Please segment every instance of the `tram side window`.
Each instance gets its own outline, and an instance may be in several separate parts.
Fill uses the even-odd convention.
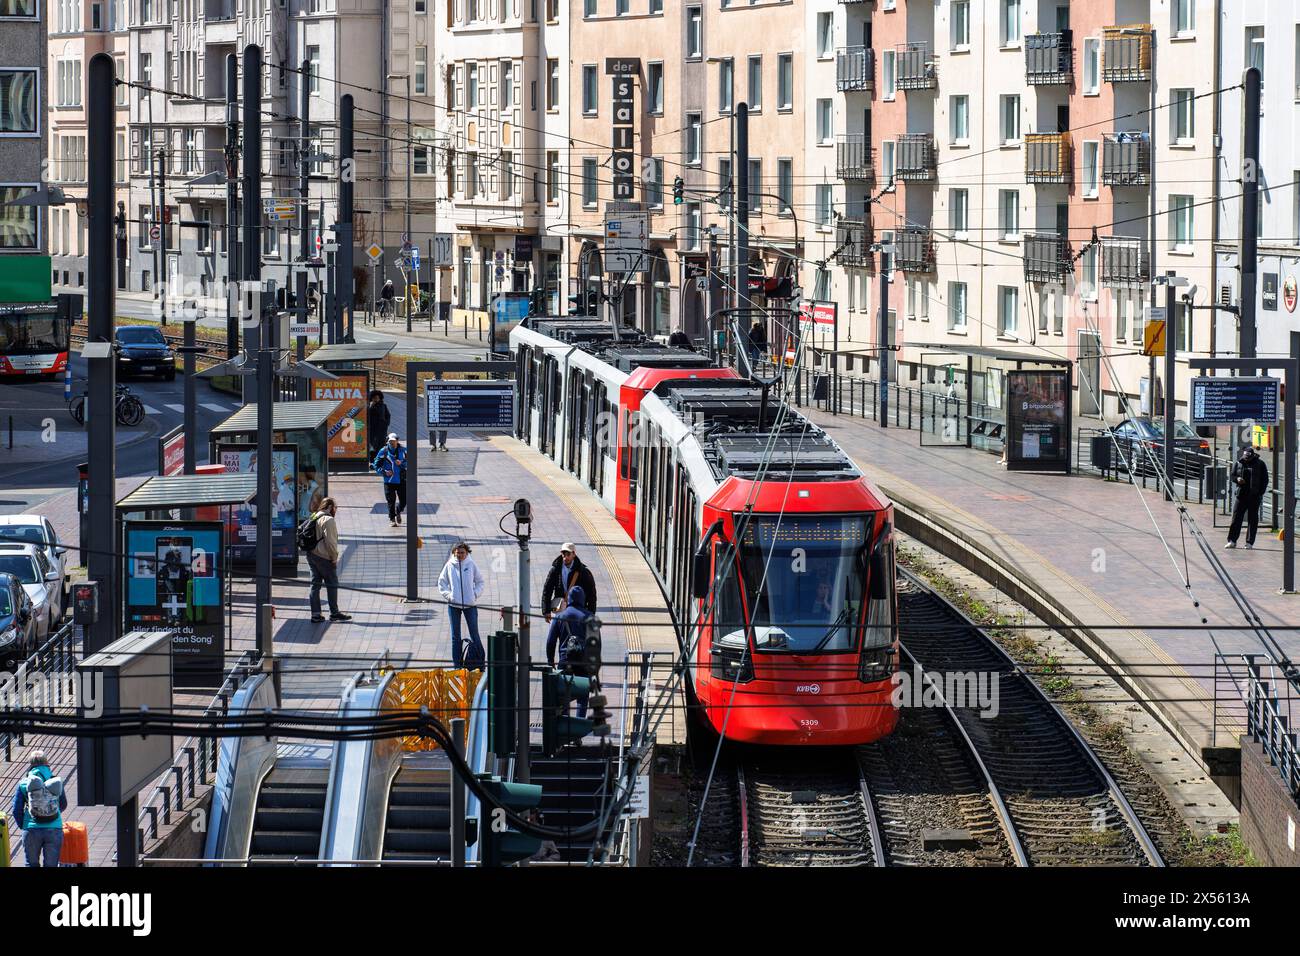
[[[534,358],[532,362],[532,375],[530,379],[530,394],[532,407],[540,411],[541,407],[541,394],[542,390],[540,386],[541,378],[541,363],[538,358]]]

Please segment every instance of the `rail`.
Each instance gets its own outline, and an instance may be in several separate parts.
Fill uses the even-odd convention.
[[[1211,744],[1217,744],[1220,727],[1234,738],[1244,735],[1260,745],[1281,777],[1293,799],[1300,805],[1300,750],[1294,730],[1294,708],[1300,701],[1300,683],[1294,675],[1294,665],[1282,665],[1267,655],[1216,653],[1214,715]]]

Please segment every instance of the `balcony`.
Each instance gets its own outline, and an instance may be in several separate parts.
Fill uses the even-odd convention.
[[[1112,187],[1149,185],[1151,180],[1151,157],[1150,138],[1148,134],[1135,132],[1103,134],[1101,182]]]
[[[1146,240],[1138,238],[1118,237],[1102,237],[1101,242],[1101,281],[1106,284],[1119,285],[1144,285],[1150,281],[1150,265]]]
[[[930,51],[927,43],[909,43],[896,46],[896,87],[901,90],[937,89],[937,59]]]
[[[1068,240],[1064,237],[1054,233],[1046,234],[1026,234],[1023,238],[1023,256],[1026,282],[1055,282],[1064,280],[1072,271],[1072,254]]]
[[[932,182],[936,180],[937,154],[934,136],[928,134],[905,134],[896,140],[895,155],[895,180],[905,182]]]
[[[836,52],[836,76],[837,90],[842,92],[855,91],[873,92],[874,50],[863,46],[839,48]]]
[[[934,272],[936,257],[935,244],[932,231],[928,228],[908,226],[896,233],[894,267],[904,272],[925,273]]]
[[[1106,27],[1103,32],[1103,60],[1102,77],[1104,81],[1113,83],[1130,82],[1143,82],[1151,80],[1152,48],[1153,32],[1150,24],[1138,24],[1121,27]]]
[[[846,217],[838,220],[836,227],[836,237],[837,259],[842,266],[870,268],[873,264],[873,257],[870,249],[873,239],[871,220],[866,217]]]
[[[1067,184],[1071,181],[1072,167],[1072,148],[1069,133],[1030,133],[1025,135],[1025,169],[1027,182],[1043,184]]]
[[[1070,83],[1073,73],[1072,31],[1065,30],[1059,33],[1037,34],[1026,36],[1026,82],[1030,85],[1062,85]]]
[[[837,175],[841,180],[858,181],[872,181],[874,177],[871,146],[864,134],[849,134],[837,137]]]

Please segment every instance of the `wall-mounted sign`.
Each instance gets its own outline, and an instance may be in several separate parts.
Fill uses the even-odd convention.
[[[1276,311],[1278,302],[1278,285],[1279,275],[1275,273],[1262,273],[1262,284],[1261,288],[1262,302],[1262,309],[1270,311]]]
[[[1294,312],[1297,300],[1297,285],[1294,276],[1287,275],[1283,283],[1283,302],[1288,313]]]
[[[605,74],[610,75],[639,75],[641,62],[639,58],[613,57],[606,57],[605,62]]]
[[[633,150],[635,121],[635,83],[633,74],[615,74],[612,80],[612,132],[613,196],[616,201],[633,199],[635,195],[635,154]],[[609,64],[607,59],[607,73]]]

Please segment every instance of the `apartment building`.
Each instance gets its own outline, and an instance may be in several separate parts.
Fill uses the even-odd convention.
[[[439,178],[438,229],[454,234],[454,262],[451,274],[442,276],[440,298],[447,298],[445,285],[449,280],[453,319],[480,322],[497,293],[546,288],[550,311],[560,311],[563,303],[563,227],[570,212],[568,122],[568,6],[560,0],[447,0],[439,33],[433,94],[437,101],[438,122],[429,151],[431,176]]]
[[[86,90],[88,64],[94,55],[103,52],[113,55],[118,76],[125,79],[129,39],[126,0],[51,0],[45,12],[49,39],[47,69],[52,81],[49,99],[49,180],[60,187],[71,202],[49,210],[53,285],[58,291],[85,292],[87,238],[85,211],[87,172],[87,141]],[[128,88],[117,87],[116,168],[117,199],[124,213],[129,205],[127,130],[129,119]],[[117,287],[127,288],[126,243],[120,240]]]
[[[40,0],[0,0],[0,205],[38,192],[43,179],[46,154],[46,110],[47,68],[45,60],[46,30]],[[43,256],[48,250],[48,220],[46,208],[37,206],[0,206],[0,256]],[[42,271],[46,268],[45,259],[35,259]]]
[[[1249,67],[1260,69],[1263,78],[1260,139],[1258,245],[1256,305],[1257,355],[1300,355],[1300,314],[1297,310],[1297,284],[1300,280],[1300,160],[1296,144],[1300,141],[1300,2],[1262,4],[1224,4],[1220,26],[1220,54],[1215,87],[1236,87]],[[1214,209],[1216,275],[1209,289],[1202,291],[1197,300],[1231,305],[1240,302],[1239,243],[1241,236],[1241,181],[1246,173],[1242,160],[1242,92],[1234,89],[1224,93],[1217,128],[1224,146],[1215,171],[1219,200]],[[1218,310],[1212,347],[1222,356],[1239,355],[1239,342],[1235,315]]]
[[[1211,218],[1195,197],[1207,195],[1214,154],[1211,118],[1214,4],[1208,0],[944,0],[940,3],[881,0],[870,16],[882,77],[871,125],[883,185],[893,184],[869,213],[876,234],[895,248],[889,333],[907,377],[918,375],[924,345],[938,343],[993,350],[1009,357],[984,361],[990,371],[974,384],[992,398],[1012,354],[1076,359],[1076,411],[1083,415],[1117,412],[1121,393],[1135,402],[1146,393],[1150,364],[1141,353],[1144,307],[1151,299],[1151,275],[1171,269],[1204,292],[1211,286]],[[1175,326],[1180,350],[1208,348],[1209,325],[1179,303]]]

